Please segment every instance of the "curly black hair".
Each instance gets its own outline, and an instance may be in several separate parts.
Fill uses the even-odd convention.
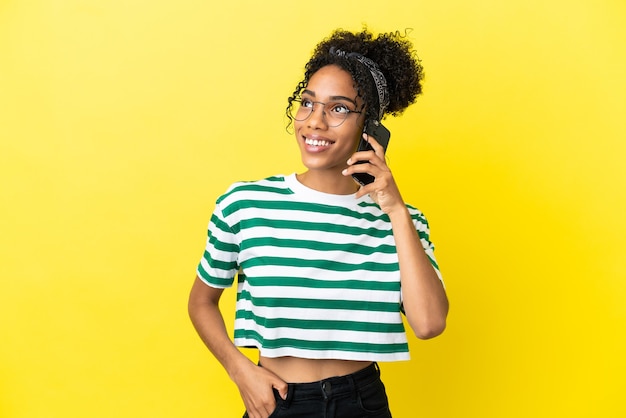
[[[423,69],[421,62],[406,35],[399,32],[379,34],[376,38],[365,28],[360,32],[355,33],[341,29],[335,30],[331,35],[316,46],[312,55],[305,67],[304,79],[298,84],[288,101],[286,112],[291,124],[293,120],[291,114],[293,103],[307,86],[310,79],[319,69],[328,65],[336,65],[349,73],[353,78],[358,95],[363,100],[367,119],[378,119],[378,96],[372,76],[366,67],[356,60],[330,52],[331,47],[349,53],[356,52],[374,61],[386,78],[390,101],[385,113],[398,116],[413,102],[422,91]]]

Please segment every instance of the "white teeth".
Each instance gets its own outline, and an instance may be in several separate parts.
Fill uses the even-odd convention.
[[[331,143],[328,141],[305,138],[305,142],[307,145],[318,146],[329,146]]]

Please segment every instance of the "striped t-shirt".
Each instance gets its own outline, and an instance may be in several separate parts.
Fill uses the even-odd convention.
[[[237,294],[234,342],[239,347],[257,347],[264,357],[294,356],[303,358],[384,361],[405,360],[409,358],[407,339],[402,320],[399,265],[390,221],[387,215],[367,196],[357,199],[352,195],[331,195],[307,188],[292,176],[276,176],[254,182],[235,183],[216,201],[216,207],[209,223],[206,249],[197,269],[198,277],[209,285],[218,288],[231,287],[237,275]],[[409,210],[426,252],[438,274],[427,222],[421,212],[409,206]]]

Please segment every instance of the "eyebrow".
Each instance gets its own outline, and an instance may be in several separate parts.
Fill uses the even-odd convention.
[[[356,107],[357,105],[356,101],[348,97],[344,96],[336,95],[338,96],[331,96],[328,98],[332,101],[338,100],[342,100],[347,101],[351,103]],[[314,92],[310,90],[306,89],[302,91],[302,94],[307,94],[315,98],[316,96],[315,92]]]

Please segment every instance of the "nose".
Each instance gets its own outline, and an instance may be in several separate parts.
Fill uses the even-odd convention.
[[[325,109],[324,105],[315,102],[312,112],[307,121],[310,128],[317,129],[324,129],[328,127],[326,120],[325,113]]]

